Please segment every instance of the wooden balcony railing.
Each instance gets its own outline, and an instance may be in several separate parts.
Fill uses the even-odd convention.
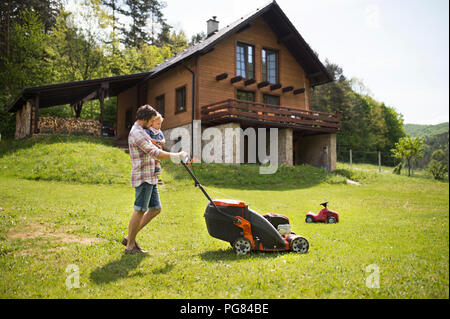
[[[228,99],[201,107],[202,123],[209,124],[229,122],[235,121],[260,125],[280,127],[290,127],[296,129],[329,132],[338,132],[340,127],[341,113],[332,114],[323,112],[298,109],[280,106],[233,99]]]

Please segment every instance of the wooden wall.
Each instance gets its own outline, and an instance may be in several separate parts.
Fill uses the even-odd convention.
[[[222,100],[236,97],[236,90],[239,89],[255,92],[255,102],[263,102],[263,93],[280,96],[280,104],[283,106],[305,109],[309,109],[309,103],[310,85],[303,69],[284,45],[277,42],[276,36],[272,30],[267,24],[261,16],[252,22],[251,26],[243,31],[235,34],[218,43],[213,51],[199,58],[200,77],[199,82],[199,105],[201,106],[213,103]],[[261,57],[263,48],[274,49],[279,51],[279,82],[284,86],[292,86],[296,89],[302,88],[306,89],[305,93],[294,95],[292,91],[283,93],[281,89],[270,91],[269,86],[259,89],[256,84],[262,81],[262,68]],[[233,84],[230,83],[230,78],[236,76],[236,43],[239,41],[253,45],[255,48],[255,71],[256,83],[248,86],[244,86],[243,81]],[[215,80],[216,75],[220,74],[225,72],[229,74],[228,78],[219,82]]]
[[[181,65],[179,65],[170,70],[167,71],[153,79],[149,80],[147,84],[147,103],[156,108],[156,98],[164,94],[165,104],[164,120],[162,129],[168,129],[191,123],[192,117],[192,76],[190,72]],[[176,113],[176,89],[184,86],[186,87],[186,110],[182,112]],[[192,59],[186,62],[186,66],[195,72],[195,60]]]
[[[132,114],[133,124],[135,119],[137,100],[137,89],[138,88],[134,87],[130,89],[119,94],[117,98],[117,112],[116,121],[117,119],[116,128],[116,136],[121,139],[127,139],[129,131],[126,127],[126,114],[127,110],[131,110]]]

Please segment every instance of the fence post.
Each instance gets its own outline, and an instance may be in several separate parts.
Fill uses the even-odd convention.
[[[350,171],[352,168],[352,151],[350,148]]]
[[[379,171],[381,174],[381,153],[382,152],[378,151],[378,157]]]

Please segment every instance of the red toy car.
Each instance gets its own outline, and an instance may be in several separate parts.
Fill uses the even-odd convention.
[[[319,204],[325,207],[317,214],[312,213],[314,212],[308,212],[306,215],[306,219],[304,220],[308,223],[318,222],[335,223],[339,222],[339,217],[338,213],[328,209],[327,207],[328,201],[326,202]]]

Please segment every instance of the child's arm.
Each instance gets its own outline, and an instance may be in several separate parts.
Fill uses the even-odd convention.
[[[160,131],[161,138],[160,143],[162,145],[166,144],[165,143],[165,139],[164,135],[162,131]]]

